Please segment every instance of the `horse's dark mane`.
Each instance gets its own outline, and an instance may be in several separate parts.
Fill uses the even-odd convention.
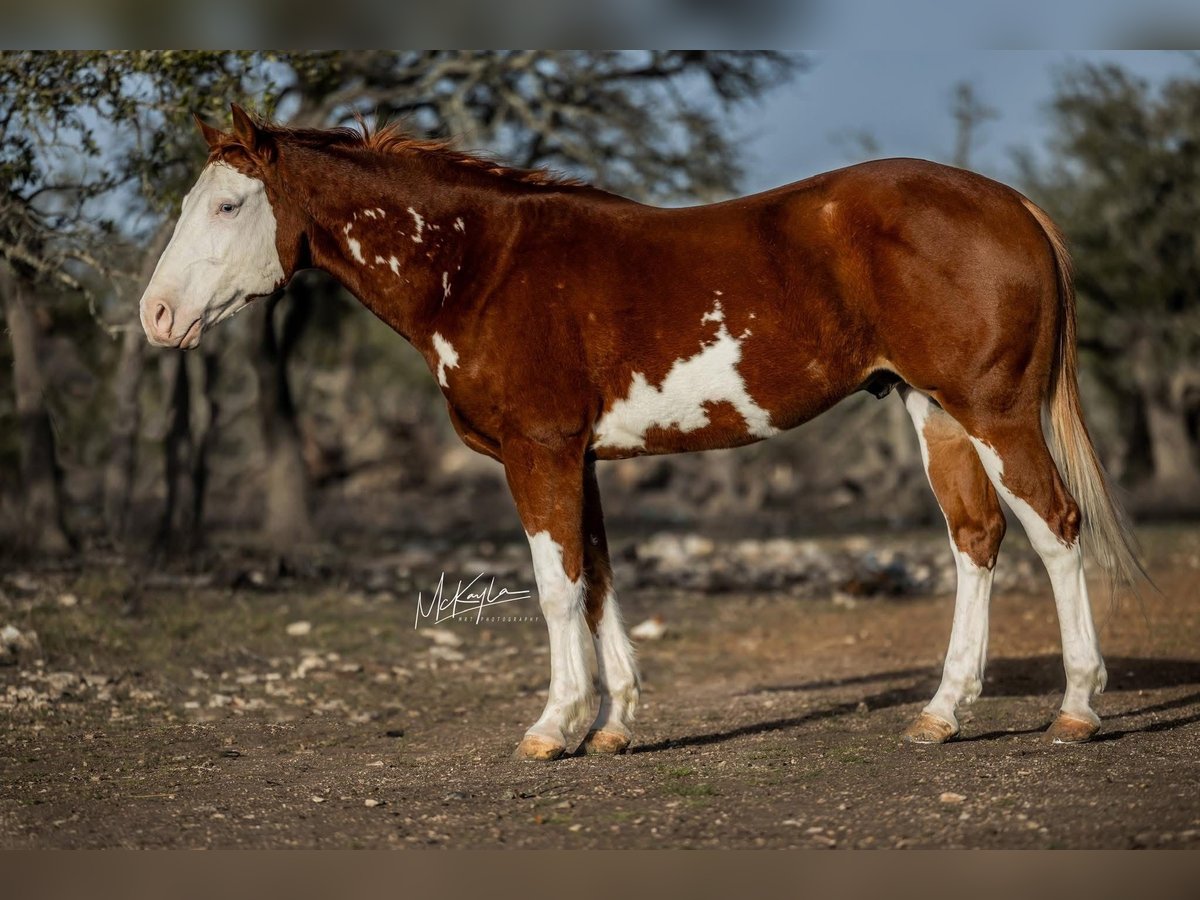
[[[267,137],[281,143],[298,144],[315,149],[340,148],[365,151],[388,155],[415,153],[428,154],[456,165],[515,183],[548,187],[586,187],[585,182],[544,169],[525,169],[502,164],[482,153],[473,153],[454,149],[448,140],[422,139],[407,133],[398,122],[389,123],[373,128],[360,117],[359,128],[339,127],[325,129],[293,127],[261,122],[260,127]],[[248,150],[236,135],[230,134],[210,150],[210,161],[221,159],[233,150]]]

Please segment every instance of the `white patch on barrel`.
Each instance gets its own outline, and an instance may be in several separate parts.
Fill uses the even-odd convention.
[[[451,291],[448,272],[442,272],[443,304],[449,298]]]
[[[366,264],[366,260],[362,253],[361,245],[358,240],[349,235],[354,223],[349,223],[345,226],[344,231],[351,254],[360,264]]]
[[[465,225],[464,220],[460,217],[455,218],[454,226],[455,230],[461,233],[465,233]]]
[[[407,210],[414,219],[416,229],[412,236],[413,243],[422,243],[422,233],[425,226],[425,221],[422,215],[410,206]]]
[[[434,347],[439,359],[436,372],[438,383],[443,387],[448,387],[446,373],[447,369],[457,368],[460,356],[450,343],[440,333],[434,332],[432,339]]]
[[[389,257],[388,264],[391,269],[395,275],[399,276],[399,261],[395,255]]]
[[[693,357],[677,359],[659,386],[651,386],[643,372],[634,372],[627,397],[616,401],[597,424],[595,446],[630,449],[644,448],[646,432],[651,428],[676,429],[685,433],[699,430],[711,424],[705,404],[729,402],[743,418],[749,435],[764,438],[779,432],[771,425],[769,412],[758,405],[749,394],[737,367],[741,357],[741,345],[748,332],[736,338],[729,332],[721,302],[716,300],[713,309],[702,316],[701,324],[718,323],[715,338],[708,343],[701,342],[701,351]]]

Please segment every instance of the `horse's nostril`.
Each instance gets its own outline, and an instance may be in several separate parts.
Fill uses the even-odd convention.
[[[153,318],[153,323],[155,330],[161,333],[169,332],[172,322],[172,316],[169,308],[165,303],[160,301],[156,305]]]

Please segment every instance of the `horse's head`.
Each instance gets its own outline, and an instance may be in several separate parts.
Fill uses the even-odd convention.
[[[271,186],[276,148],[273,137],[235,104],[233,108],[234,131],[228,135],[196,119],[210,149],[209,161],[183,202],[181,213],[173,234],[140,301],[140,318],[149,341],[158,346],[193,349],[206,329],[237,312],[255,298],[271,293],[290,278],[298,263],[302,241],[300,224],[280,209],[280,193]]]

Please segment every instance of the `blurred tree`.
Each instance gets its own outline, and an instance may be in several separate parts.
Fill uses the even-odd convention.
[[[39,294],[87,290],[73,265],[89,258],[87,250],[106,229],[104,220],[87,216],[88,205],[114,186],[113,176],[82,164],[100,157],[100,150],[84,111],[109,91],[110,85],[89,69],[82,58],[68,54],[9,53],[0,55],[0,284],[13,358],[13,383],[22,483],[23,520],[19,539],[31,550],[47,553],[64,553],[72,545],[64,516],[60,467],[42,363],[41,332],[44,318],[37,309]]]
[[[37,329],[20,326],[23,305],[44,306],[49,287],[70,290],[84,300],[101,330],[122,342],[112,386],[115,416],[104,479],[106,519],[114,538],[123,534],[135,467],[145,341],[136,322],[136,299],[170,231],[163,218],[178,202],[202,156],[185,123],[192,109],[211,111],[228,97],[269,96],[258,56],[246,53],[172,52],[23,52],[0,54],[0,248],[8,268],[6,297],[17,377],[13,380],[21,419],[21,459],[29,461],[23,477],[34,545],[62,546],[63,516],[57,487],[57,464],[44,378],[38,373]],[[180,518],[169,507],[163,521]],[[180,492],[169,486],[168,505]]]
[[[1116,65],[1087,65],[1072,67],[1061,76],[1052,108],[1056,130],[1051,163],[1040,167],[1026,155],[1022,160],[1026,183],[1058,219],[1071,239],[1080,304],[1080,345],[1092,373],[1116,401],[1125,438],[1123,473],[1128,481],[1141,482],[1141,500],[1160,509],[1200,505],[1200,473],[1196,429],[1200,405],[1200,169],[1200,73],[1172,78],[1157,89]]]
[[[954,86],[952,93],[951,114],[955,122],[955,149],[951,160],[953,165],[963,168],[970,168],[972,160],[972,151],[976,145],[981,127],[988,121],[996,119],[999,115],[997,111],[980,100],[975,86],[970,81],[961,81]]]

